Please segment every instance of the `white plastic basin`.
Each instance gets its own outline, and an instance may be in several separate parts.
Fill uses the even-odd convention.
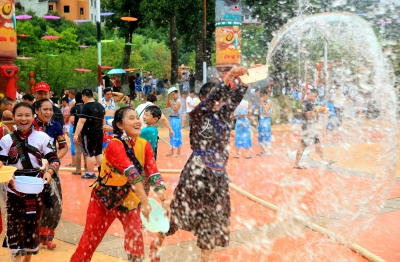
[[[161,207],[157,201],[151,198],[148,198],[149,203],[152,209],[151,213],[150,214],[149,219],[148,221],[140,211],[140,214],[141,220],[146,229],[154,233],[160,232],[164,233],[168,232],[170,226],[169,223],[168,217],[165,216],[165,210]]]
[[[41,178],[25,176],[16,176],[14,180],[14,188],[19,192],[27,194],[36,194],[41,193],[44,188],[44,184],[47,182],[43,182]]]

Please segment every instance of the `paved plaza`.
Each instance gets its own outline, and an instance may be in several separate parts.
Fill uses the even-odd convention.
[[[360,187],[360,200],[371,187],[370,196],[374,198],[373,181],[378,176],[383,176],[379,164],[378,156],[385,150],[380,134],[368,134],[362,131],[366,137],[374,136],[373,143],[359,137],[359,141],[348,147],[343,146],[341,139],[344,135],[339,131],[324,135],[321,140],[327,157],[339,161],[328,168],[323,165],[311,146],[301,160],[308,168],[304,170],[293,170],[294,155],[299,143],[301,129],[299,125],[278,125],[273,127],[272,155],[267,157],[254,157],[260,150],[258,146],[252,148],[253,159],[234,159],[231,154],[228,170],[232,182],[231,193],[232,210],[231,223],[231,240],[229,248],[217,248],[210,257],[214,261],[369,261],[349,248],[350,244],[355,243],[372,253],[387,261],[400,261],[400,247],[397,242],[400,237],[400,185],[395,176],[400,177],[396,172],[386,185],[388,191],[383,200],[378,197],[371,202],[353,201],[349,203],[326,203],[324,199],[349,193],[349,199],[357,199],[354,187]],[[56,250],[47,250],[43,245],[38,255],[33,257],[32,261],[68,261],[81,237],[85,222],[92,180],[83,180],[78,176],[71,175],[72,169],[64,168],[60,175],[63,192],[63,211],[61,223],[56,231]],[[166,239],[160,261],[182,262],[187,261],[199,261],[200,250],[196,245],[195,237],[188,232],[178,231],[175,235]],[[179,159],[162,157],[170,150],[160,139],[158,166],[167,184],[170,198],[179,179],[179,173],[191,153],[188,136],[188,131],[184,129],[182,155]],[[127,261],[123,246],[123,231],[120,223],[116,220],[111,226],[91,261]],[[343,245],[301,223],[302,219],[327,229],[350,240]],[[348,235],[343,225],[344,210],[354,210],[356,216],[351,224],[352,233]],[[281,211],[275,212],[261,203],[267,202],[289,212],[301,214],[301,218],[291,216]],[[144,231],[146,256],[148,256],[149,245],[154,235]],[[2,248],[0,252],[0,261],[10,261],[7,249]],[[166,130],[160,128],[160,137],[169,140]],[[63,161],[63,167],[70,162],[70,154]],[[253,140],[256,145],[257,132],[254,132]],[[307,185],[307,181],[312,181],[312,186]],[[346,199],[337,197],[338,202]]]

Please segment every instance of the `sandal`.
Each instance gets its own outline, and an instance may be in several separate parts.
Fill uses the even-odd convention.
[[[246,156],[246,159],[249,159],[254,158],[250,155]]]
[[[337,162],[336,160],[331,160],[325,165],[329,166]]]
[[[239,156],[237,155],[232,158],[240,159],[239,158]]]
[[[302,166],[298,165],[300,166],[295,166],[292,168],[297,169],[308,169],[304,166]]]
[[[270,156],[270,154],[266,152],[261,152],[255,155],[261,157],[266,156]]]
[[[66,165],[66,167],[76,167],[76,164],[75,164],[69,163],[71,164]]]

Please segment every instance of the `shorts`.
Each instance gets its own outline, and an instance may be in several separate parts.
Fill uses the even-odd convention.
[[[142,92],[142,86],[136,86],[136,92]]]
[[[165,94],[163,93],[165,92],[164,88],[159,88],[158,86],[157,91],[157,95]]]
[[[151,86],[147,85],[145,85],[143,89],[143,94],[145,95],[149,95],[151,92]]]
[[[102,154],[103,138],[103,132],[99,133],[94,133],[84,134],[83,139],[83,147],[85,155],[90,157],[97,156]]]
[[[306,147],[310,146],[312,144],[319,144],[320,142],[318,135],[314,132],[310,132],[306,130],[303,130],[301,144]]]

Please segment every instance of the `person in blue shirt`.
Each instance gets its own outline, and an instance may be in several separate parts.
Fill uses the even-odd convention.
[[[164,156],[169,157],[179,157],[180,155],[182,143],[181,123],[180,116],[182,112],[182,105],[181,101],[179,97],[178,89],[175,87],[171,87],[168,91],[167,101],[166,106],[171,108],[170,122],[174,135],[170,135],[170,139],[171,149],[169,153]],[[175,156],[174,153],[174,149],[177,149]]]
[[[147,126],[142,129],[141,128],[141,132],[140,137],[146,140],[151,144],[154,153],[154,157],[155,161],[157,158],[157,154],[158,134],[158,130],[156,126],[157,123],[161,117],[162,113],[161,109],[158,106],[154,105],[155,106],[150,106],[146,108],[143,116],[143,120]]]
[[[258,156],[269,156],[270,154],[271,142],[271,118],[273,110],[272,107],[272,101],[270,100],[268,95],[267,90],[263,90],[260,94],[261,105],[260,114],[260,118],[258,128],[258,143],[260,144],[261,148],[261,152],[256,155]]]
[[[136,75],[135,83],[137,95],[137,98],[139,101],[142,100],[142,77],[138,72]]]

